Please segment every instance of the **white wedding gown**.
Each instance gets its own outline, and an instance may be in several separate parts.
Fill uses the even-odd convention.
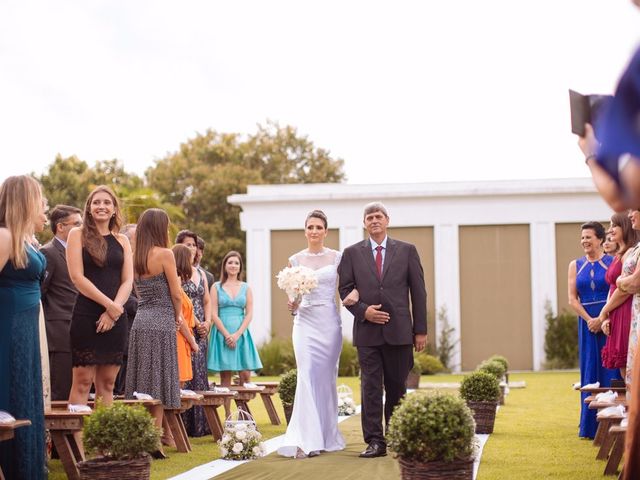
[[[292,266],[305,266],[315,271],[318,277],[318,286],[310,294],[303,296],[294,320],[292,335],[297,367],[297,383],[293,410],[290,422],[278,453],[284,456],[295,457],[298,447],[306,454],[312,451],[335,451],[344,449],[345,442],[337,427],[337,397],[336,384],[339,358],[342,345],[342,332],[339,311],[336,304],[337,268],[341,256],[340,252],[326,248],[320,254],[311,254],[305,250],[293,256],[289,259]]]

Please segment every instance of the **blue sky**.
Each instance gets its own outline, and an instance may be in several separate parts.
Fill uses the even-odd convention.
[[[588,175],[569,127],[568,87],[587,93],[610,93],[639,39],[640,16],[629,0],[542,0],[535,2],[499,0],[403,1],[165,1],[29,1],[3,0],[0,4],[0,177],[32,171],[42,173],[58,152],[65,156],[75,154],[86,161],[119,158],[128,170],[139,173],[198,132],[211,128],[221,131],[254,132],[256,124],[270,119],[295,126],[321,147],[344,159],[349,183],[371,183],[568,177]]]

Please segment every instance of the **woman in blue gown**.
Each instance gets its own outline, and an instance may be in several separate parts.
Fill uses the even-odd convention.
[[[34,178],[25,175],[6,178],[0,189],[0,409],[7,412],[17,419],[27,419],[31,421],[31,426],[16,429],[14,440],[0,442],[0,465],[6,478],[37,480],[46,478],[44,442],[44,413],[39,336],[40,286],[47,265],[45,258],[32,244],[33,233],[37,230],[41,231],[46,219],[40,185]]]
[[[599,314],[606,302],[609,288],[605,278],[605,273],[613,260],[611,256],[604,254],[602,245],[605,238],[605,228],[598,222],[587,222],[581,226],[581,245],[586,255],[571,262],[569,266],[568,280],[569,288],[569,304],[578,316],[578,328],[580,375],[581,386],[598,382],[603,387],[610,387],[611,379],[621,379],[618,369],[607,369],[602,366],[601,351],[606,342],[606,336],[601,330],[601,325],[598,319]],[[581,393],[581,408],[579,437],[594,438],[597,427],[596,411],[588,409],[584,402],[588,393]]]

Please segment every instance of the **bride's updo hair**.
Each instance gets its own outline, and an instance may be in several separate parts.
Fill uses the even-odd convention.
[[[326,215],[323,211],[317,209],[312,211],[307,215],[305,222],[305,229],[310,218],[317,218],[321,220],[323,222],[325,230],[329,229],[328,228],[327,216]]]

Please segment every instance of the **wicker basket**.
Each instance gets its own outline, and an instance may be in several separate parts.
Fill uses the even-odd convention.
[[[415,373],[411,371],[410,371],[407,377],[406,382],[406,388],[413,389],[417,389],[419,388],[420,378],[421,375],[419,373]]]
[[[81,480],[109,480],[113,479],[126,480],[149,480],[150,476],[150,456],[145,454],[143,457],[127,460],[107,460],[100,458],[84,461],[78,463],[78,468]]]
[[[472,411],[476,426],[475,432],[479,434],[489,434],[493,433],[496,413],[497,401],[487,402],[466,401],[467,405]]]
[[[293,409],[293,404],[283,404],[283,408],[287,425],[291,422],[290,421]]]
[[[430,462],[418,462],[398,457],[401,473],[402,480],[473,480],[473,467],[474,459],[460,460],[455,460],[451,462],[436,461]]]

